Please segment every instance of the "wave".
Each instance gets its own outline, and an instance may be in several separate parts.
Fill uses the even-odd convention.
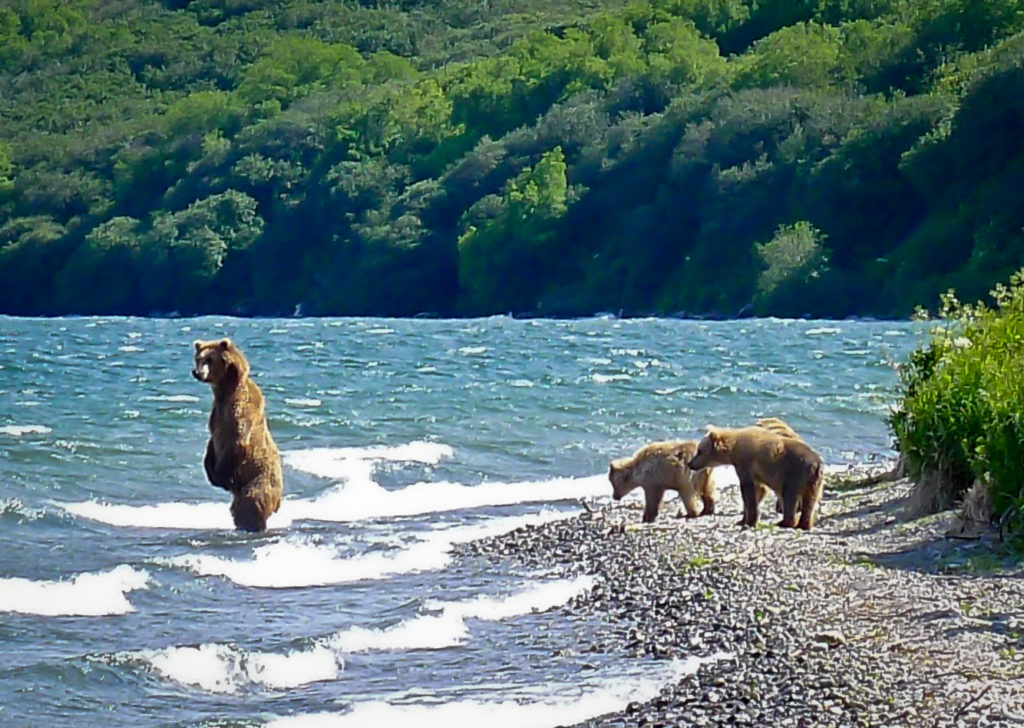
[[[611,490],[604,474],[584,477],[516,482],[487,482],[476,485],[467,485],[449,482],[421,482],[396,490],[388,490],[367,478],[357,479],[328,491],[314,499],[293,502],[289,508],[292,518],[323,521],[348,522],[376,518],[390,518],[468,509],[542,502],[571,501],[608,495]]]
[[[195,503],[181,503],[173,502],[136,506],[121,504],[109,504],[96,501],[66,502],[53,502],[56,506],[73,515],[106,524],[121,527],[197,530],[234,530],[234,525],[227,501]],[[293,520],[286,511],[271,515],[267,525],[271,530],[290,526]]]
[[[283,399],[285,403],[293,406],[315,408],[322,405],[322,400],[315,398],[286,398]]]
[[[415,441],[403,445],[335,448],[315,448],[283,452],[282,457],[285,464],[297,470],[330,479],[368,478],[374,464],[380,462],[410,462],[433,465],[454,454],[453,448],[445,444],[425,441]]]
[[[482,724],[492,728],[545,728],[579,723],[604,714],[624,709],[629,702],[645,702],[656,697],[665,686],[695,672],[703,663],[719,659],[724,656],[709,658],[691,658],[675,661],[656,668],[646,668],[643,673],[629,676],[605,676],[600,679],[546,686],[546,694],[528,702],[521,699],[489,700],[460,700],[451,702],[409,704],[407,695],[396,695],[392,702],[380,701],[357,702],[347,713],[317,713],[278,718],[265,723],[265,728],[345,728],[349,726],[396,725],[444,726],[448,728],[474,728]]]
[[[279,511],[267,520],[270,529],[288,528],[294,521],[354,522],[370,519],[403,517],[469,509],[533,503],[549,503],[607,496],[610,489],[605,475],[505,483],[495,482],[469,486],[450,482],[421,482],[396,490],[389,490],[375,483],[367,473],[312,499],[285,498]],[[234,526],[227,502],[181,503],[170,502],[138,506],[90,501],[75,502],[53,502],[55,506],[75,516],[119,527],[195,530],[232,530]]]
[[[0,612],[13,612],[46,616],[114,616],[133,612],[134,608],[125,596],[127,592],[144,589],[149,581],[149,573],[123,564],[108,571],[95,573],[81,573],[69,581],[37,581],[21,578],[0,578]]]
[[[590,588],[594,582],[593,577],[582,577],[572,580],[558,580],[532,586],[508,597],[484,597],[458,602],[437,602],[428,604],[428,608],[441,610],[441,615],[417,617],[387,630],[352,628],[320,640],[307,649],[292,651],[284,654],[247,650],[224,644],[209,644],[142,651],[125,655],[130,659],[141,659],[167,678],[184,685],[192,685],[211,692],[232,693],[248,683],[257,684],[274,689],[295,688],[309,683],[336,679],[344,666],[343,653],[381,650],[437,649],[459,645],[468,638],[469,632],[464,620],[471,617],[494,621],[553,608]]]
[[[152,395],[141,397],[140,401],[170,402],[173,403],[197,403],[201,401],[201,397],[185,394],[178,394],[174,395]]]
[[[572,598],[589,590],[596,580],[590,576],[582,576],[572,580],[559,580],[531,586],[507,597],[478,597],[470,600],[445,602],[432,600],[425,605],[427,609],[440,614],[419,616],[385,629],[353,627],[338,633],[327,639],[324,644],[335,650],[348,653],[381,650],[439,649],[456,646],[467,641],[470,632],[465,620],[472,618],[490,621],[497,621],[535,612],[545,611],[564,604]]]
[[[533,525],[568,517],[567,513],[543,512],[535,515],[489,519],[481,524],[440,529],[429,532],[414,545],[391,552],[377,552],[345,557],[340,554],[337,546],[314,543],[304,539],[287,539],[255,548],[252,559],[237,560],[206,554],[190,554],[158,560],[158,563],[187,569],[201,576],[219,576],[243,586],[270,588],[295,588],[374,580],[401,574],[443,570],[451,561],[450,551],[453,545],[501,534],[523,526]]]
[[[44,518],[47,514],[45,509],[36,507],[29,506],[20,499],[11,497],[0,499],[0,518],[11,517],[23,521],[34,521]]]
[[[51,428],[40,425],[5,425],[0,427],[0,434],[19,438],[31,434],[47,434],[52,432]]]
[[[195,686],[214,693],[233,693],[247,683],[257,684],[274,689],[288,689],[314,682],[336,679],[345,665],[336,653],[324,647],[295,651],[284,654],[249,651],[223,644],[204,644],[194,647],[172,647],[161,650],[132,653],[126,657],[142,659],[163,676],[181,684]]]

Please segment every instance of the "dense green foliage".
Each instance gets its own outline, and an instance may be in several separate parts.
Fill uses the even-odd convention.
[[[950,292],[943,297],[942,315],[945,325],[935,329],[928,343],[913,353],[901,373],[903,391],[900,405],[889,420],[901,451],[907,455],[911,474],[919,479],[924,475],[943,484],[954,496],[963,494],[976,479],[990,488],[994,513],[1002,519],[1005,529],[1024,545],[1024,415],[1020,406],[1024,399],[1024,270],[1012,276],[1010,286],[998,286],[992,292],[993,306],[961,304]]]
[[[0,7],[0,313],[207,312],[341,314],[583,314],[597,311],[849,315],[903,315],[952,286],[973,299],[1024,264],[1024,15],[1019,0],[496,0],[315,1],[311,0],[11,0]]]

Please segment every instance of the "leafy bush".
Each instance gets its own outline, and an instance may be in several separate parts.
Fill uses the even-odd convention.
[[[929,342],[912,353],[901,373],[902,402],[889,419],[900,450],[907,456],[911,475],[923,480],[939,480],[950,497],[960,497],[976,479],[990,488],[994,514],[1019,546],[1024,546],[1024,269],[1013,275],[1008,286],[1000,284],[991,293],[995,306],[962,304],[951,291],[942,297],[941,316],[945,323],[932,331]]]

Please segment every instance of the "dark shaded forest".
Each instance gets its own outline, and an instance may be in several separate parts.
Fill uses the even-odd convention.
[[[120,314],[365,315],[582,315],[603,311],[643,314],[825,316],[905,316],[953,286],[966,301],[979,298],[1024,265],[1024,7],[1019,0],[420,0],[316,2],[312,0],[10,0],[0,7],[0,312],[14,314]]]

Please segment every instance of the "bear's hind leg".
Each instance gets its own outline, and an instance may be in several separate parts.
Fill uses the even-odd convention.
[[[782,497],[783,505],[783,514],[782,519],[778,524],[779,527],[786,528],[792,528],[796,526],[796,513],[798,501],[798,495],[790,489],[784,489]]]
[[[236,529],[252,532],[261,532],[266,530],[266,518],[262,511],[258,502],[250,495],[235,493],[230,509]]]
[[[800,500],[802,511],[798,526],[802,530],[809,531],[813,527],[816,513],[818,499],[815,487],[807,487]]]

